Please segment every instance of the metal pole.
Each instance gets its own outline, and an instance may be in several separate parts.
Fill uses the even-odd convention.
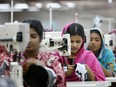
[[[11,0],[11,23],[13,23],[13,0]]]
[[[78,13],[75,13],[75,23],[79,22],[78,21]]]
[[[49,10],[50,12],[49,16],[50,14],[50,31],[52,29],[54,32],[52,22],[52,7],[50,6]]]

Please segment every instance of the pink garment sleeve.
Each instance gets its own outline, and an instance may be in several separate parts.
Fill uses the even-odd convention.
[[[87,64],[92,70],[95,75],[96,79],[96,81],[104,81],[105,80],[105,76],[103,71],[101,65],[95,56],[92,52],[90,52],[86,55],[86,59],[85,64]]]

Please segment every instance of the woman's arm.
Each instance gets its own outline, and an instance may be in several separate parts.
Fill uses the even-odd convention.
[[[89,76],[92,76],[90,77],[91,78],[91,80],[96,80],[96,81],[104,81],[105,80],[105,75],[102,69],[101,65],[98,60],[92,52],[89,52],[86,57],[86,61],[85,61],[85,64],[87,64],[89,66],[89,68],[87,68],[89,73],[91,74]],[[95,75],[95,78],[94,78]],[[93,74],[95,74],[93,75]],[[89,69],[90,68],[90,69]],[[92,72],[91,71],[92,71]],[[91,75],[92,74],[92,75]]]
[[[88,79],[91,81],[96,81],[96,80],[95,76],[93,72],[87,64],[85,64],[86,69],[88,74]]]
[[[114,77],[115,76],[113,72],[108,70],[101,65],[103,70],[106,77]]]
[[[103,66],[102,64],[102,68],[106,77],[114,77],[116,73],[116,68],[115,57],[112,51],[108,49],[106,52],[108,53],[105,53],[105,60],[106,66]]]
[[[59,59],[58,56],[55,56],[53,54],[49,60],[47,60],[47,67],[48,65],[50,69],[51,68],[55,73],[57,77],[56,82],[56,84],[55,85],[59,87],[66,87],[65,75],[64,70],[61,64],[58,60]]]

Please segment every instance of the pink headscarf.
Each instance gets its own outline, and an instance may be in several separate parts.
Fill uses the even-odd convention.
[[[79,58],[82,53],[83,53],[84,49],[84,39],[82,45],[77,53],[76,59],[78,59],[78,56]],[[61,37],[64,33],[65,35],[65,33],[70,25],[71,25],[75,22],[71,22],[73,23],[70,23],[66,25],[63,27]]]
[[[73,21],[72,23],[70,23],[66,25],[63,27],[61,36],[63,36],[63,35],[67,30],[70,25],[74,23]]]
[[[103,80],[105,80],[105,76],[99,63],[97,59],[92,52],[88,51],[84,49],[84,39],[83,42],[81,46],[76,55],[74,62],[74,64],[78,63],[82,63],[86,64],[91,68],[94,73],[96,77],[96,80],[100,80],[98,81]],[[66,80],[69,81],[80,81],[80,80],[75,73],[75,70],[72,74],[72,75],[66,77]],[[62,35],[65,34],[65,33],[70,25],[74,23],[70,23],[68,24],[67,25],[63,27],[62,34]],[[61,60],[65,61],[63,63],[69,64],[68,63],[68,62],[67,58],[63,57],[61,57]]]

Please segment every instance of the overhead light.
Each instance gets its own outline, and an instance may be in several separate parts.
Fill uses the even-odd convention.
[[[0,12],[11,12],[11,8],[7,9],[0,9]],[[21,9],[13,9],[13,12],[21,12],[23,10]]]
[[[14,12],[19,12],[23,11],[23,9],[13,9]]]
[[[18,3],[14,5],[14,8],[17,9],[28,9],[29,8],[28,4],[24,3]]]
[[[108,3],[111,4],[112,2],[112,0],[108,0]]]
[[[10,9],[0,9],[0,12],[10,12]]]
[[[3,10],[11,8],[10,7],[10,5],[8,4],[0,4],[0,9],[4,9]]]
[[[32,7],[28,7],[30,8],[27,10],[33,12],[31,11],[35,12],[33,11],[38,11],[40,10],[36,7],[34,6],[30,6]]]
[[[42,8],[43,4],[42,6],[42,3],[37,3],[34,5],[38,8]]]
[[[52,7],[53,8],[57,8],[55,9],[61,8],[61,5],[57,3],[49,3],[45,6],[48,8]]]
[[[74,8],[75,7],[75,3],[69,2],[65,4],[70,8]]]

